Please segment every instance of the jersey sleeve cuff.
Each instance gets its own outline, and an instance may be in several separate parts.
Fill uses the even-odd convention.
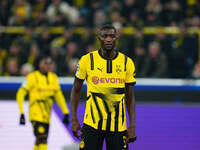
[[[21,89],[22,89],[27,92],[29,91],[24,87],[22,85]]]
[[[78,78],[77,76],[74,77],[78,80],[84,81],[85,79]]]
[[[124,83],[131,86],[133,86],[137,83],[135,82],[130,82],[128,83]]]

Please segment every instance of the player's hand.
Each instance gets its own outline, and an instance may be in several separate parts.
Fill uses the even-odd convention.
[[[136,128],[134,127],[129,127],[128,130],[126,141],[126,143],[128,143],[136,141],[137,136],[136,135]]]
[[[67,125],[69,124],[69,114],[65,114],[63,119],[63,123]]]
[[[76,138],[80,139],[81,133],[81,129],[79,121],[76,119],[77,120],[72,120],[72,125],[71,129],[73,133],[73,134]]]
[[[20,117],[20,125],[25,125],[25,118],[24,114],[21,114]]]

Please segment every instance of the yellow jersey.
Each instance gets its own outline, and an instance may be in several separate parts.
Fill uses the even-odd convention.
[[[135,73],[135,67],[133,62],[130,58],[123,54],[118,51],[113,59],[105,59],[102,55],[100,50],[97,51],[94,51],[83,56],[82,57],[77,65],[76,78],[83,80],[86,79],[87,85],[87,98],[85,114],[84,119],[84,123],[96,129],[108,131],[121,132],[127,130],[126,123],[125,100],[125,84],[136,84]]]
[[[16,97],[20,111],[21,114],[24,113],[23,108],[23,102],[27,94],[29,94],[29,120],[32,121],[37,121],[45,123],[49,123],[50,122],[50,118],[51,108],[53,103],[53,99],[54,97],[56,101],[60,107],[64,114],[68,114],[69,112],[63,95],[59,84],[57,75],[54,73],[50,72],[46,75],[43,74],[39,71],[34,71],[26,76],[26,80],[21,86],[17,93]]]

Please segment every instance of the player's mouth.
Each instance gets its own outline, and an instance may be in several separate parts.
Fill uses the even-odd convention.
[[[112,47],[114,45],[109,43],[104,45],[107,47]]]

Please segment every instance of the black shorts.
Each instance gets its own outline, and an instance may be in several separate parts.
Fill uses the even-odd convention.
[[[128,145],[125,141],[126,139],[127,131],[121,132],[113,132],[101,131],[93,128],[85,124],[84,124],[81,130],[82,130],[81,140],[80,145],[80,150],[102,150],[104,140],[105,138],[106,144],[106,149],[109,150],[128,150]]]
[[[49,128],[49,124],[36,121],[31,121],[33,127],[34,135],[37,136],[48,136]]]

